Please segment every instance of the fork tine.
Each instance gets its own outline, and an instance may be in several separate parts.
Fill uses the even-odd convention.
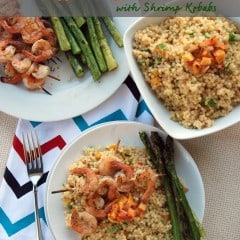
[[[34,131],[29,132],[31,133],[26,133],[25,136],[22,132],[23,146],[23,148],[26,165],[27,165],[28,169],[43,168],[42,158],[42,154],[40,145],[38,137],[36,132]]]
[[[26,143],[25,138],[23,133],[22,133],[23,147],[24,157],[27,164],[28,158],[28,156],[26,148]]]
[[[34,159],[36,159],[36,167],[41,168],[43,167],[42,160],[42,154],[40,145],[38,137],[36,131],[34,131],[34,135],[33,137],[33,132],[31,132],[32,143],[34,151],[33,150],[34,155]]]
[[[30,139],[29,134],[26,134],[27,138],[28,148],[29,161],[30,165],[29,163],[30,168],[34,168],[35,167],[34,164],[35,166],[34,162],[35,156],[34,150],[33,141],[30,141]]]
[[[29,168],[33,167],[30,165],[32,165],[31,160],[31,154],[29,142],[28,135],[24,136],[23,132],[22,134],[23,144],[24,158],[25,156],[25,162],[28,168]]]

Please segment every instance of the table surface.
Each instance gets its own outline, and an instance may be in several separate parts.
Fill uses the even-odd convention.
[[[240,123],[220,132],[207,136],[189,140],[180,141],[193,157],[197,164],[201,173],[204,182],[206,199],[205,213],[203,225],[207,235],[206,240],[240,240],[240,235],[239,227],[240,225],[240,189],[239,185],[240,181],[240,176],[239,172],[240,168],[240,162],[239,158],[240,154],[239,142],[240,130]],[[1,182],[6,162],[10,151],[13,138],[17,125],[18,119],[0,112],[0,150],[0,184]]]

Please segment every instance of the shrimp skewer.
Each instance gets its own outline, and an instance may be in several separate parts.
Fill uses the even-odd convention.
[[[40,89],[42,90],[49,95],[53,95],[50,92],[43,87],[45,80],[43,79],[37,79],[31,76],[27,75],[25,75],[25,76],[19,73],[12,76],[1,76],[0,78],[1,82],[15,84],[19,83],[22,81],[27,88],[31,90]]]
[[[2,76],[0,79],[2,82],[15,84],[21,82],[30,90],[41,89],[46,93],[51,94],[50,92],[43,88],[45,82],[45,78],[49,77],[59,81],[59,79],[49,74],[51,69],[47,66],[39,63],[52,58],[56,51],[57,40],[54,31],[50,27],[46,27],[43,21],[38,17],[2,17],[0,20],[0,34],[1,38],[0,43],[0,63],[4,64],[6,76]],[[18,41],[14,40],[18,38]]]
[[[32,90],[36,89],[40,89],[47,93],[47,94],[51,95],[51,93],[44,88],[43,87],[45,81],[44,78],[49,75],[48,74],[50,70],[48,66],[42,65],[43,64],[32,63],[26,72],[21,73],[16,71],[17,66],[19,71],[21,68],[22,70],[23,66],[18,66],[17,63],[14,69],[14,67],[10,61],[5,65],[5,72],[7,76],[3,77],[3,75],[0,79],[2,82],[7,83],[16,84],[22,81],[25,86],[29,89]]]

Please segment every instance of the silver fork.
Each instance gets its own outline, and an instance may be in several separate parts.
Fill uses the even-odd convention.
[[[37,187],[38,181],[39,181],[43,174],[43,167],[42,154],[39,142],[38,137],[35,131],[33,132],[35,133],[31,132],[26,134],[22,134],[23,142],[23,146],[25,161],[29,178],[31,181],[33,185],[34,197],[34,202],[36,226],[37,239],[41,240],[43,239],[42,234],[40,221],[38,209],[38,200]]]

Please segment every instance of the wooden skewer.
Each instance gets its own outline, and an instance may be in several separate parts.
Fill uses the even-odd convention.
[[[58,190],[50,192],[52,193],[52,194],[64,192],[68,191],[72,191],[72,189],[61,189],[63,190]]]
[[[48,60],[48,62],[51,61],[56,64],[57,64],[57,63],[54,58],[50,58],[52,59]]]
[[[47,76],[51,78],[52,78],[58,81],[60,81],[60,78],[50,75]]]
[[[62,63],[62,61],[59,57],[55,56],[54,58],[55,58],[60,62]]]
[[[50,95],[52,95],[49,91],[42,87],[39,88],[44,91],[46,93]]]
[[[120,140],[118,140],[116,144],[115,153],[115,155],[118,151],[120,143]]]
[[[57,60],[62,63],[62,60],[59,58],[55,56],[55,57],[52,57],[51,59],[48,60],[53,62],[53,63],[57,64],[57,61],[56,60]],[[55,60],[55,59],[57,59]]]

